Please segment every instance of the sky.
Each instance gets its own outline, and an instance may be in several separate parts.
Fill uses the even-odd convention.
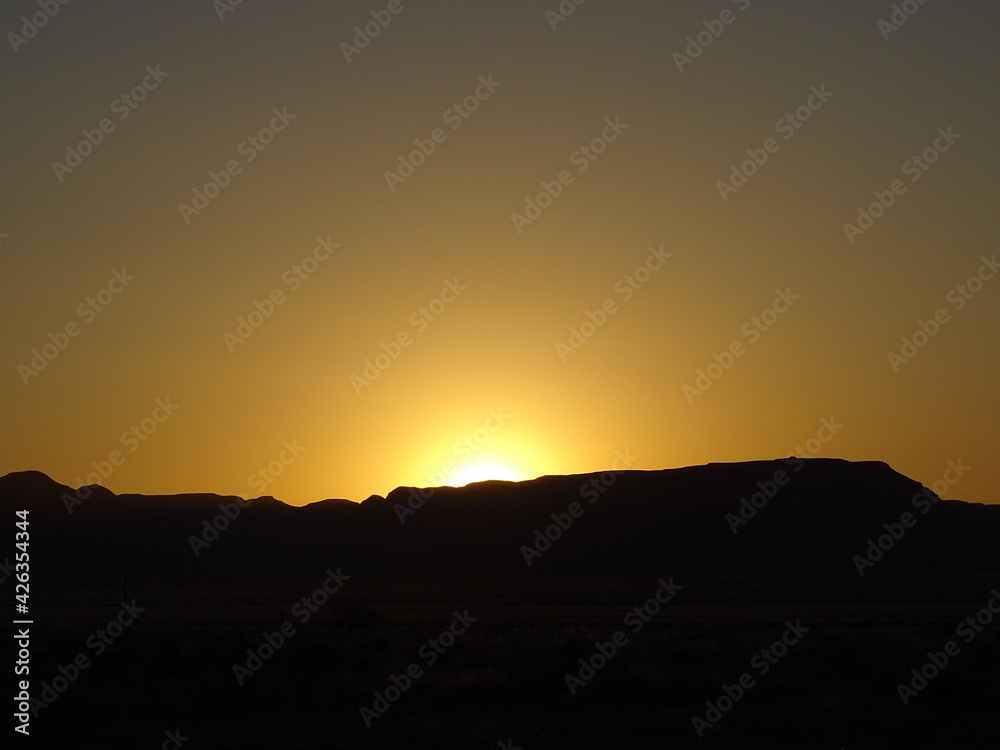
[[[954,499],[1000,503],[997,427],[1000,422],[1000,269],[997,265],[1000,104],[996,3],[761,0],[656,2],[478,0],[57,2],[10,0],[0,11],[0,94],[4,103],[0,213],[0,473],[37,469],[70,486],[100,482],[115,492],[271,495],[297,506],[335,496],[359,501],[401,485],[427,486],[624,468],[653,469],[799,455],[881,461]]]

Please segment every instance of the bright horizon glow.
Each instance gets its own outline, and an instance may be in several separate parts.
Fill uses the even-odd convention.
[[[460,487],[477,482],[494,480],[511,481],[522,481],[527,478],[523,473],[500,461],[488,460],[481,460],[472,463],[457,472],[453,479],[449,482],[450,486]]]

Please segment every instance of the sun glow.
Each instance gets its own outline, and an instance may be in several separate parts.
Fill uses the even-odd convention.
[[[449,481],[450,485],[458,487],[475,482],[492,480],[520,481],[525,478],[523,474],[508,465],[494,461],[485,460],[473,462],[459,470],[455,474]]]
[[[393,478],[389,485],[430,488],[444,486],[461,487],[471,483],[493,480],[517,482],[530,480],[543,475],[563,473],[566,466],[552,446],[561,442],[554,437],[545,442],[537,437],[542,430],[534,425],[503,424],[499,430],[493,422],[479,422],[483,427],[476,429],[476,421],[454,418],[429,411],[426,419],[435,418],[440,424],[440,438],[428,441],[419,426],[421,420],[415,419],[416,426],[412,434],[401,434],[397,443],[392,446],[394,455],[407,462],[408,468]],[[422,448],[415,452],[412,445],[422,443]]]

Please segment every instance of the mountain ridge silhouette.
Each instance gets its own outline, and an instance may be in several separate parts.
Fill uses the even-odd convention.
[[[902,533],[866,573],[1000,570],[1000,507],[941,498],[883,462],[788,458],[646,471],[631,470],[545,476],[521,482],[487,481],[461,487],[401,488],[357,502],[332,498],[301,506],[290,506],[270,496],[247,499],[218,494],[117,495],[98,485],[81,494],[35,470],[0,476],[0,506],[31,509],[36,571],[49,576],[114,575],[126,545],[135,575],[285,575],[338,565],[351,572],[454,575],[562,575],[684,573],[693,575],[776,574],[858,575],[855,555],[864,555],[868,543],[896,529]],[[912,528],[900,525],[905,512],[913,517]]]

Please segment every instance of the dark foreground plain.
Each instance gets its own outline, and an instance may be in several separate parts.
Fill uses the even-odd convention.
[[[200,578],[133,580],[125,596],[144,611],[105,648],[94,634],[120,612],[121,581],[36,580],[32,588],[33,614],[32,675],[35,695],[82,652],[90,663],[33,721],[27,746],[49,748],[162,747],[168,732],[179,730],[185,748],[685,748],[991,748],[997,746],[1000,654],[994,622],[976,629],[971,643],[956,635],[956,627],[987,605],[1000,579],[988,576],[931,576],[681,578],[664,569],[662,579],[680,589],[655,615],[626,615],[649,600],[662,585],[657,576],[565,578],[351,577],[322,605],[295,607],[321,587],[328,573],[318,568],[313,575],[272,579]],[[897,688],[953,639],[961,652],[905,706]],[[580,659],[593,659],[596,643],[611,643],[617,630],[628,639],[572,696],[565,675],[580,676]],[[368,728],[360,712],[413,664],[421,673]],[[755,683],[699,737],[691,721],[735,686],[746,672]],[[284,624],[295,629],[241,686],[233,671]],[[779,659],[758,656],[784,634],[789,622],[808,629]],[[425,648],[465,611],[474,621],[449,647]]]

